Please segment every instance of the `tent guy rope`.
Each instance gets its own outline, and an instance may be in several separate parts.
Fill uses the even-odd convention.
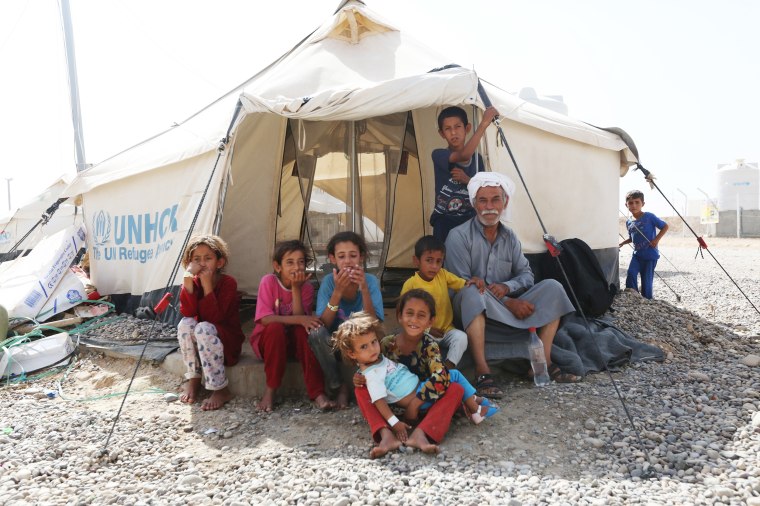
[[[697,234],[666,196],[654,181],[655,177],[651,172],[646,169],[638,162],[633,170],[640,170],[645,177],[645,181],[649,184],[652,189],[656,189],[676,213],[696,239],[698,243],[697,255],[702,254],[702,250],[706,250],[712,258],[756,312],[760,315],[760,311],[748,296],[708,248],[706,243],[702,236],[697,235]]]
[[[555,238],[549,235],[534,201],[532,197],[503,131],[500,125],[500,120],[497,116],[493,121],[497,129],[498,136],[508,153],[536,215],[543,232],[543,239],[549,252],[556,260],[570,290],[571,295],[576,307],[580,313],[587,331],[598,351],[601,355],[599,346],[591,331],[587,318],[583,311],[559,257],[562,251],[561,247]],[[636,437],[640,450],[644,453],[647,463],[651,460],[649,454],[641,437],[640,431],[636,425],[623,396],[608,368],[604,368],[616,393]],[[485,106],[492,107],[491,102],[481,83],[478,81],[478,92]],[[647,464],[641,477],[646,478],[652,476],[653,472]],[[439,70],[435,68],[432,72]]]
[[[67,200],[67,198],[60,198],[48,208],[47,208],[40,218],[8,251],[12,253],[16,250],[39,225],[46,225],[55,212],[57,211],[61,203]],[[2,259],[0,259],[0,263],[4,263]]]
[[[125,391],[120,405],[100,454],[100,456],[108,455],[108,446],[138,371],[145,353],[154,333],[161,314],[166,310],[172,300],[171,288],[180,266],[183,254],[191,237],[215,174],[220,160],[230,140],[230,132],[240,110],[239,102],[225,137],[221,140],[217,149],[217,156],[212,170],[187,233],[179,250],[179,254],[165,286],[163,298],[153,307],[154,318],[143,347],[137,361],[132,375]]]

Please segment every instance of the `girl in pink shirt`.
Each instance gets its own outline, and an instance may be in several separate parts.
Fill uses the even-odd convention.
[[[287,358],[294,355],[301,363],[308,396],[320,410],[332,409],[334,405],[325,394],[323,374],[319,364],[308,344],[308,333],[323,324],[319,318],[311,314],[314,298],[314,287],[308,282],[312,275],[304,272],[311,260],[303,243],[294,239],[279,244],[273,257],[274,274],[264,275],[259,286],[255,317],[255,327],[250,339],[255,354],[264,361],[266,381],[265,393],[257,405],[258,410],[269,412],[273,409],[276,390],[280,387],[285,370]]]

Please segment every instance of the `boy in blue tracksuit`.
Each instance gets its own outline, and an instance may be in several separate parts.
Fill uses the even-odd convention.
[[[642,211],[644,200],[643,192],[634,189],[626,194],[626,205],[633,218],[627,220],[626,225],[630,238],[620,243],[621,247],[626,244],[633,243],[634,253],[629,265],[626,282],[626,288],[632,288],[638,291],[638,276],[641,275],[641,295],[649,300],[653,298],[652,290],[654,271],[659,258],[658,243],[668,230],[668,225],[654,214]]]

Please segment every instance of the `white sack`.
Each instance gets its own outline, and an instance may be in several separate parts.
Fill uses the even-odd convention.
[[[66,228],[44,239],[34,248],[30,254],[15,261],[2,264],[0,275],[0,304],[7,308],[10,317],[22,317],[33,318],[39,313],[66,273],[80,248],[84,247],[86,235],[84,225]]]
[[[69,269],[68,269],[63,278],[48,299],[35,318],[39,322],[47,321],[55,315],[65,311],[79,304],[84,300],[87,300],[87,294],[85,290],[85,286],[82,279]]]

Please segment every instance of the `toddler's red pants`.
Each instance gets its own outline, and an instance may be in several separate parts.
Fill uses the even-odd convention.
[[[445,394],[436,401],[429,409],[422,420],[417,426],[426,434],[429,439],[436,443],[440,443],[444,438],[449,428],[452,417],[461,404],[464,391],[463,387],[456,383],[451,383]],[[368,391],[366,387],[356,387],[355,392],[357,403],[369,425],[373,439],[378,443],[380,439],[380,431],[383,427],[390,428],[385,420],[371,401]]]

